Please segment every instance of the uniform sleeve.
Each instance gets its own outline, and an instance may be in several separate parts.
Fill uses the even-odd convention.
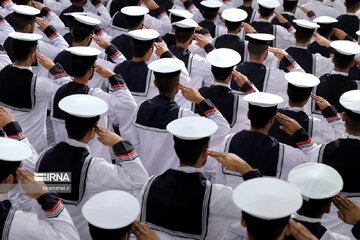
[[[0,70],[1,70],[6,66],[12,63],[12,62],[4,48],[3,48],[1,44],[0,47]]]
[[[165,11],[159,8],[154,10],[155,12],[156,17],[151,16],[150,14],[146,14],[145,17],[144,22],[153,29],[159,32],[160,36],[162,36],[166,34],[167,33],[171,32],[172,27],[170,22],[171,22],[168,16]]]
[[[301,128],[292,135],[292,137],[299,148],[301,150],[302,150],[308,159],[307,162],[318,162],[319,151],[322,145],[320,145],[316,144],[303,128]]]
[[[334,65],[331,58],[328,58],[324,57],[318,53],[315,54],[316,67],[315,71],[315,75],[319,77],[331,72],[333,70],[334,66]]]
[[[89,16],[92,17],[99,19],[101,22],[101,23],[102,28],[105,28],[109,26],[111,22],[111,17],[105,6],[103,4],[101,0],[91,0],[91,3],[89,2],[86,10],[89,10],[90,12]]]
[[[50,75],[51,75],[51,79],[46,77],[38,76],[36,82],[35,92],[35,96],[40,99],[48,99],[50,100],[53,95],[57,90],[59,87],[71,81],[70,77],[66,74],[65,70],[59,64],[55,64],[49,71]]]
[[[353,227],[351,231],[353,235],[356,239],[360,239],[360,222],[356,223]]]
[[[65,26],[63,22],[60,19],[50,8],[46,7],[44,7],[41,11],[41,13],[40,14],[46,18],[46,20],[50,22],[52,26],[54,26],[55,29],[59,29],[62,34],[66,33],[65,32]]]
[[[140,190],[148,179],[148,175],[139,158],[132,144],[125,140],[117,143],[112,147],[114,154],[116,157],[114,165],[104,159],[98,158],[92,158],[87,175],[87,190],[91,191],[103,191],[109,189],[116,189],[130,191]]]
[[[220,184],[213,184],[212,186],[212,190],[209,210],[210,208],[210,214],[212,215],[230,220],[236,220],[240,221],[241,211],[235,204],[232,199],[233,191],[231,188]]]
[[[290,31],[291,29],[288,30],[283,27],[278,25],[274,25],[275,28],[276,26],[276,40],[275,38],[276,44],[276,48],[284,49],[288,49],[287,48],[295,45],[295,41],[294,37],[293,32]]]
[[[46,217],[41,219],[37,214],[30,212],[16,211],[10,228],[9,239],[13,240],[20,239],[26,239],[33,240],[37,239],[46,240],[50,239],[69,240],[76,240],[80,239],[77,231],[69,214],[57,196],[57,195],[50,193],[46,193],[37,200],[43,211]]]
[[[52,60],[56,57],[58,53],[65,49],[69,47],[68,43],[66,41],[63,37],[54,27],[50,25],[50,26],[45,29],[44,34],[51,40],[52,44],[43,41],[39,41],[39,52]]]
[[[26,144],[31,148],[32,154],[29,158],[22,161],[22,167],[23,169],[27,169],[33,172],[35,170],[35,166],[38,158],[38,155],[36,151],[30,143],[26,137],[20,126],[18,122],[14,121],[13,121],[4,126],[3,129],[5,133],[8,138],[20,141]]]
[[[119,49],[113,44],[112,44],[104,50],[107,56],[111,59],[111,61],[117,64],[119,64],[126,60],[125,56],[121,53]],[[107,59],[106,57],[105,59]]]
[[[0,44],[3,44],[8,37],[9,34],[14,31],[13,27],[7,22],[5,18],[3,18],[0,14]]]
[[[198,23],[204,20],[202,15],[198,8],[195,6],[191,0],[186,0],[183,4],[186,10],[190,11],[193,15],[193,20]]]
[[[191,74],[202,76],[210,76],[212,75],[211,70],[211,64],[207,62],[207,60],[203,57],[200,56],[196,54],[194,54],[192,59],[191,70]]]

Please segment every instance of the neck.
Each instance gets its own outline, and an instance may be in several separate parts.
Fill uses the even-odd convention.
[[[188,42],[184,43],[179,43],[179,42],[175,45],[177,46],[185,49],[189,49],[188,48],[190,44],[189,40]]]
[[[89,46],[87,45],[89,44],[84,41],[80,42],[74,42],[72,43],[72,47],[81,46]]]
[[[294,103],[290,101],[289,102],[289,106],[292,107],[299,107],[300,108],[304,106],[304,104],[300,103]]]
[[[74,80],[73,81],[80,84],[88,85],[88,83],[89,79],[87,77],[83,76],[84,77],[74,77]]]
[[[308,45],[308,43],[300,43],[296,42],[295,45],[295,46],[302,47],[307,47]]]
[[[172,100],[176,99],[175,98],[176,92],[175,94],[171,93],[163,94],[165,93],[159,93],[159,95],[166,97]]]
[[[263,60],[255,58],[252,58],[250,55],[249,62],[251,62],[261,64],[263,64]]]
[[[228,78],[224,80],[219,80],[215,79],[215,81],[219,83],[228,84],[231,78]]]
[[[356,136],[360,136],[360,132],[357,132],[349,131],[348,128],[346,132],[351,135]]]
[[[270,14],[268,17],[266,17],[260,16],[260,20],[261,19],[269,20],[271,16]]]
[[[250,0],[249,2],[245,2],[244,1],[243,6],[247,7],[251,7],[252,6],[252,2]]]
[[[266,127],[262,128],[257,128],[251,127],[250,130],[252,132],[256,132],[261,133],[265,135],[268,135],[269,130],[270,129]]]
[[[240,31],[241,30],[237,31],[238,30],[230,31],[228,29],[228,34],[233,34],[237,35]]]
[[[15,60],[14,65],[18,66],[29,67],[31,66],[31,63],[27,61],[22,62],[18,61],[16,61]]]
[[[356,9],[352,10],[348,9],[347,10],[346,12],[352,14],[354,14],[358,11]]]
[[[147,57],[145,56],[140,58],[134,57],[133,56],[132,61],[137,62],[145,62],[149,60],[150,59],[145,58]]]
[[[197,161],[196,164],[192,165],[191,164],[187,164],[180,162],[180,165],[178,166],[183,167],[189,167],[198,168],[202,168],[202,166],[201,162]]]
[[[216,17],[212,19],[204,19],[209,22],[214,22],[216,18]]]
[[[81,7],[83,6],[83,3],[81,2],[76,2],[72,4],[79,7]]]
[[[334,67],[334,71],[348,73],[350,68],[349,66],[347,69],[343,69],[337,68],[335,65]]]

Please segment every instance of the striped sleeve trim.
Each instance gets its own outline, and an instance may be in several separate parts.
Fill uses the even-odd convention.
[[[194,6],[194,5],[191,0],[188,0],[183,3],[184,7],[188,10],[192,9]]]
[[[316,16],[316,15],[313,11],[309,11],[307,14],[307,16],[311,19],[315,18]]]
[[[240,88],[240,92],[241,91],[246,94],[250,93],[255,91],[255,89],[254,91],[255,87],[253,83],[251,83],[248,79],[245,84]]]
[[[64,206],[61,201],[56,194],[52,193],[46,193],[37,199],[38,202],[41,206],[46,216],[46,217],[51,218],[57,217],[63,210],[64,208]]]
[[[301,128],[295,132],[292,136],[296,144],[299,148],[305,148],[311,146],[313,144],[313,140],[312,139],[305,130],[304,128]]]
[[[120,74],[116,74],[112,76],[109,79],[110,85],[111,83],[112,91],[116,91],[122,89],[127,89],[127,86],[124,80],[121,76]]]
[[[4,126],[3,129],[7,136],[7,137],[12,139],[19,140],[19,141],[25,138],[25,136],[18,122],[14,121],[13,121]]]
[[[133,146],[129,141],[124,140],[115,144],[113,147],[114,154],[116,157],[115,163],[119,163],[125,161],[131,161],[137,158],[138,156]]]
[[[217,108],[215,106],[211,101],[212,100],[206,99],[200,103],[199,104],[200,109],[204,112],[205,116],[207,117],[211,116],[215,114],[218,114],[219,112]]]
[[[58,63],[54,65],[49,71],[50,73],[54,79],[58,79],[63,77],[67,77],[68,76],[67,74],[60,64],[59,65]]]
[[[159,18],[163,15],[166,14],[166,11],[163,12],[157,15],[157,18]]]
[[[101,31],[95,33],[96,36],[98,36],[103,33],[103,29],[99,30]]]
[[[49,26],[44,30],[44,34],[50,39],[58,35],[58,31],[52,26],[51,25]]]
[[[1,4],[2,5],[4,6],[5,4],[10,2],[10,0],[4,0],[6,1],[2,1]]]
[[[330,106],[322,110],[322,114],[324,117],[329,123],[332,122],[341,120],[341,116],[338,112],[336,108],[334,106]]]

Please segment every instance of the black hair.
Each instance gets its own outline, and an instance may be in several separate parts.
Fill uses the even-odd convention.
[[[31,1],[29,0],[13,0],[13,3],[17,5],[29,5],[27,4]]]
[[[27,42],[14,39],[12,49],[14,57],[16,61],[26,61],[32,53],[36,52],[37,48],[37,42]]]
[[[275,116],[277,111],[277,106],[271,107],[262,107],[250,104],[249,105],[249,112],[248,110],[249,117],[251,124],[252,127],[257,128],[262,128],[266,126],[269,122],[271,118]]]
[[[126,15],[126,24],[129,30],[130,29],[134,29],[138,27],[144,20],[144,15],[138,16],[130,16]]]
[[[96,59],[96,57],[91,57],[93,58],[87,57],[79,57],[71,54],[71,66],[73,71],[74,77],[83,77],[87,72],[90,68],[94,67]]]
[[[184,43],[188,41],[194,33],[194,28],[183,28],[176,26],[175,27],[175,35],[178,43]]]
[[[333,199],[332,196],[331,198],[321,199],[309,199],[308,201],[304,200],[303,201],[302,207],[298,210],[298,213],[304,216],[312,218],[321,218],[322,216],[330,206]]]
[[[210,137],[207,137],[196,140],[184,140],[175,136],[173,137],[174,141],[174,145],[175,151],[181,163],[190,164],[190,165],[194,165],[204,150],[206,150],[209,146]]]
[[[326,38],[329,38],[332,32],[333,28],[333,23],[329,24],[316,23],[321,27],[317,29],[317,32],[322,36]]]
[[[124,237],[127,233],[130,234],[131,224],[125,227],[117,229],[105,229],[99,228],[89,223],[88,222],[90,234],[92,239],[95,240],[101,240],[105,239],[110,240],[118,240]]]
[[[353,62],[355,55],[346,55],[339,53],[336,50],[334,53],[334,64],[336,68],[340,68],[338,69],[344,70],[350,67]]]
[[[233,67],[223,68],[221,68],[213,66],[211,68],[212,74],[213,74],[215,79],[218,80],[224,81],[231,74],[233,70]]]
[[[167,94],[173,91],[179,82],[180,80],[180,75],[181,71],[178,71],[173,73],[167,74],[165,74],[154,72],[155,78],[155,82],[160,94],[166,95]]]
[[[263,53],[268,50],[268,45],[264,44],[259,44],[251,42],[251,40],[250,40],[248,45],[248,49],[249,55],[253,58],[260,59]]]
[[[70,0],[72,4],[73,3],[78,3],[82,1],[83,0]]]
[[[306,88],[294,86],[293,84],[289,83],[288,82],[288,86],[287,90],[289,99],[292,103],[300,103],[304,101],[310,96],[313,89],[312,87]]]
[[[289,12],[293,12],[293,10],[297,8],[298,2],[299,1],[294,1],[284,0],[283,5],[284,11]]]
[[[308,42],[310,38],[311,39],[313,34],[315,30],[313,29],[309,29],[298,26],[296,26],[296,30],[295,37],[297,43],[306,44],[304,43]]]
[[[21,163],[21,161],[9,161],[1,160],[0,158],[0,182],[1,182],[6,179],[9,175],[14,175],[14,179],[16,176],[16,172],[19,167]]]
[[[259,6],[259,11],[261,16],[263,17],[267,17],[269,16],[274,12],[275,8],[267,8],[260,5]]]
[[[345,109],[345,124],[348,130],[355,133],[360,133],[360,114],[357,114],[349,110]]]
[[[73,139],[78,140],[78,141],[84,138],[87,133],[93,128],[95,127],[97,123],[100,118],[100,116],[90,117],[92,118],[86,118],[74,116],[69,114],[65,112],[64,114],[65,118],[65,127],[67,131],[68,136]]]
[[[217,16],[219,9],[220,8],[211,8],[203,6],[203,10],[202,12],[204,19],[208,20],[212,20],[213,19]]]
[[[233,22],[225,20],[225,24],[229,32],[230,31],[234,31],[236,30],[241,26],[242,22],[243,21],[237,22]]]
[[[138,5],[140,0],[127,0],[128,6],[137,6]]]
[[[88,36],[93,34],[94,32],[94,28],[88,28],[81,26],[74,21],[73,20],[72,27],[72,34],[74,42],[80,42],[86,39]]]
[[[243,211],[242,214],[243,220],[245,221],[248,234],[249,235],[255,240],[264,240],[275,239],[280,236],[283,231],[289,222],[291,216],[287,216],[282,218],[267,220],[255,217]]]
[[[360,2],[359,0],[345,0],[346,5],[346,9],[351,11],[356,10],[356,9],[358,6]]]
[[[143,41],[137,40],[133,38],[132,37],[133,55],[133,56],[137,58],[141,58],[145,56],[147,51],[151,48],[152,48],[153,44],[154,44],[154,40],[148,41]]]
[[[13,26],[15,30],[16,31],[20,31],[24,30],[27,25],[30,24],[30,25],[34,24],[35,20],[30,18],[25,18],[19,17],[14,14],[13,17]]]

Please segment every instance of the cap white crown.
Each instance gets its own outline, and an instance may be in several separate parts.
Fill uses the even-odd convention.
[[[88,118],[99,116],[102,114],[106,113],[108,109],[108,104],[103,100],[97,97],[89,95],[83,94],[75,94],[66,97],[61,100],[58,105],[60,109],[69,114],[75,116],[79,117]]]
[[[32,151],[30,147],[26,144],[22,142],[12,139],[1,137],[0,138],[0,160],[7,161],[21,161],[30,158],[32,155]]]
[[[226,48],[220,48],[214,50],[207,54],[206,59],[210,64],[216,67],[223,68],[233,67],[234,66],[240,63],[241,59],[241,58],[240,54],[232,49]]]

